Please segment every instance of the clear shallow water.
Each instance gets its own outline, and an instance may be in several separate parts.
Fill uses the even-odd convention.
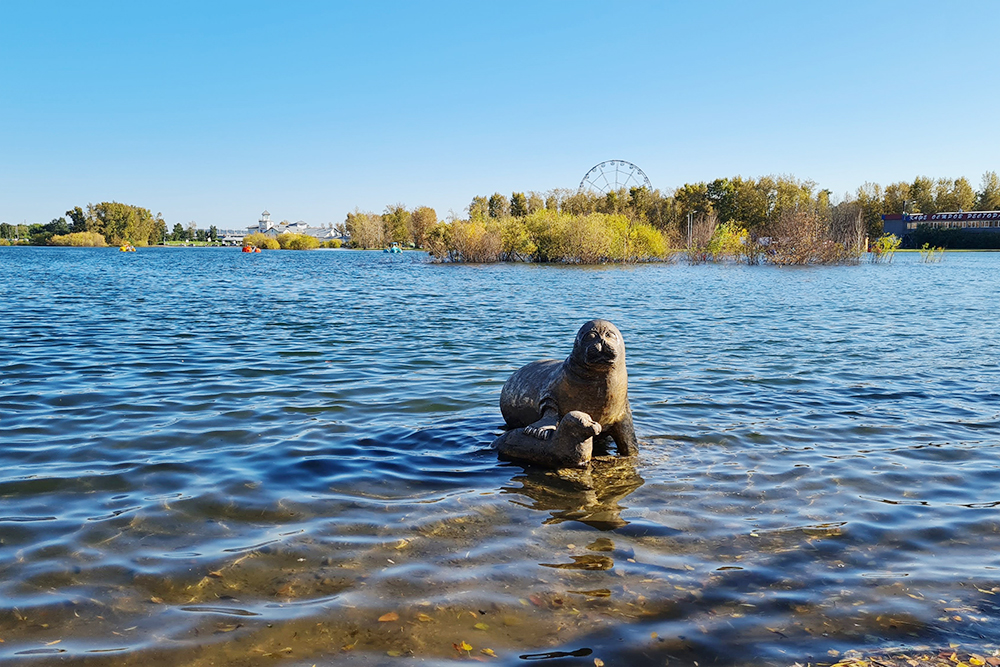
[[[1000,628],[1000,254],[955,254],[928,266],[905,254],[890,265],[802,269],[675,265],[630,267],[438,266],[413,253],[279,252],[246,255],[232,249],[141,249],[137,254],[83,249],[0,248],[0,657],[4,664],[189,665],[450,663],[464,654],[511,666],[548,654],[552,664],[776,664],[833,661],[827,651],[946,645],[993,648]],[[501,423],[497,402],[502,382],[518,366],[541,357],[565,357],[579,324],[595,316],[614,320],[626,338],[632,406],[643,452],[637,461],[598,461],[589,472],[554,473],[498,462],[488,446]]]

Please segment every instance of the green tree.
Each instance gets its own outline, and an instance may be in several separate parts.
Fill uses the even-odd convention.
[[[909,198],[911,202],[910,213],[919,213],[932,214],[938,212],[935,202],[934,193],[934,184],[929,177],[919,176],[913,181],[910,187]]]
[[[885,213],[884,206],[884,199],[882,187],[876,183],[867,182],[857,189],[857,200],[861,207],[862,219],[868,238],[873,239],[881,237],[883,232],[883,227],[881,215]]]
[[[652,207],[653,199],[652,195],[646,186],[640,187],[633,187],[629,189],[629,197],[627,209],[627,213],[630,218],[639,221],[646,221],[649,217],[649,212]]]
[[[91,220],[81,207],[78,206],[65,213],[70,218],[71,222],[70,228],[72,233],[91,231],[96,231],[91,224]]]
[[[350,239],[350,247],[366,249],[386,247],[388,236],[382,216],[369,212],[362,212],[356,209],[353,213],[348,213],[345,222],[345,226]]]
[[[9,240],[15,238],[15,227],[8,223],[4,222],[0,224],[0,238]]]
[[[906,214],[912,212],[912,208],[909,203],[911,197],[910,192],[911,188],[909,184],[904,182],[897,182],[886,186],[883,193],[884,203],[883,208],[886,214],[900,214],[904,213],[904,206]]]
[[[652,203],[647,213],[649,223],[655,228],[663,232],[678,234],[680,233],[680,215],[676,200],[671,196],[664,196],[656,189],[652,195]]]
[[[218,228],[214,225],[210,225],[208,232],[208,236],[209,240],[213,242],[217,242],[219,237],[218,236]]]
[[[393,205],[387,206],[382,216],[384,226],[388,234],[391,241],[402,244],[406,244],[410,242],[413,236],[412,229],[412,217],[410,213],[403,204],[398,203]]]
[[[64,235],[70,233],[70,227],[65,218],[61,217],[53,220],[45,226],[46,231],[54,235]]]
[[[411,220],[413,236],[413,241],[416,246],[422,248],[426,247],[428,233],[437,223],[437,217],[436,212],[432,207],[422,206],[415,209],[411,215]]]
[[[697,183],[695,184],[685,184],[676,190],[674,194],[674,198],[677,202],[684,217],[689,213],[698,213],[709,214],[714,212],[714,207],[708,195],[708,188],[706,183]]]
[[[957,179],[939,178],[934,183],[935,206],[938,212],[949,211],[968,211],[973,209],[975,205],[975,193],[966,178],[962,177]]]
[[[621,191],[617,190],[609,190],[600,202],[598,206],[598,211],[608,215],[616,215],[623,211],[626,203]]]
[[[983,174],[980,188],[977,193],[976,209],[986,211],[1000,210],[1000,178],[995,171],[988,171]]]
[[[816,186],[813,181],[802,181],[790,176],[772,177],[774,197],[773,206],[770,215],[772,220],[791,214],[802,214],[807,215],[814,212],[815,204],[812,192]]]
[[[164,243],[167,237],[167,229],[165,221],[162,218],[161,214],[158,213],[155,220],[154,231],[150,243],[155,244],[160,244]]]
[[[184,227],[181,223],[175,223],[172,230],[171,237],[171,241],[183,241],[186,237],[186,233]]]
[[[532,191],[528,194],[527,205],[528,215],[546,209],[545,201],[539,193]]]
[[[723,223],[734,221],[742,223],[747,223],[740,214],[738,209],[737,192],[737,184],[728,178],[721,178],[708,183],[706,187],[706,196],[716,214]]]
[[[592,191],[578,191],[571,194],[563,194],[560,200],[559,211],[573,215],[585,215],[598,212],[602,202],[602,198]]]
[[[490,218],[503,218],[510,216],[510,203],[506,197],[499,193],[495,193],[488,199],[488,214]]]
[[[527,216],[529,212],[528,207],[528,201],[526,195],[522,192],[515,192],[511,194],[510,205],[510,217],[521,218]]]
[[[474,196],[468,208],[469,218],[471,220],[484,220],[489,214],[489,202],[486,197],[478,196]]]
[[[816,195],[815,208],[816,216],[825,226],[829,226],[832,220],[832,208],[830,199],[833,191],[826,189],[822,189]]]
[[[147,245],[155,236],[157,218],[154,218],[148,209],[117,202],[103,202],[96,204],[88,204],[85,212],[78,206],[66,213],[72,222],[69,228],[73,234],[84,231],[102,234],[110,244],[118,244],[126,241],[138,245]]]

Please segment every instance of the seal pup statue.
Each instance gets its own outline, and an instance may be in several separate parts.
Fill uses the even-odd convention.
[[[603,434],[614,441],[619,456],[634,456],[638,450],[627,393],[627,377],[624,341],[616,326],[605,320],[593,320],[584,324],[577,334],[572,353],[564,360],[538,360],[519,369],[506,381],[501,392],[500,406],[508,431],[496,439],[492,445],[502,457],[525,460],[552,467],[585,467],[593,457],[594,437]]]

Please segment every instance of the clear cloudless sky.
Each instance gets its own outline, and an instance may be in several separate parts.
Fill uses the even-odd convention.
[[[792,1],[788,2],[492,1],[185,1],[0,0],[0,222],[48,222],[74,206],[113,200],[161,211],[166,222],[235,228],[254,224],[265,207],[275,220],[303,220],[313,225],[341,222],[353,208],[381,212],[388,204],[426,205],[462,216],[473,195],[576,187],[589,168],[609,158],[632,161],[662,190],[725,176],[792,175],[843,196],[864,183],[965,176],[976,188],[984,171],[1000,169],[999,1]]]

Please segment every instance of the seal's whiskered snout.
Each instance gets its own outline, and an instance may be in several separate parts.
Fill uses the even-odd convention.
[[[585,355],[585,359],[588,364],[613,364],[617,357],[617,352],[614,346],[599,341],[592,344],[586,348]]]

